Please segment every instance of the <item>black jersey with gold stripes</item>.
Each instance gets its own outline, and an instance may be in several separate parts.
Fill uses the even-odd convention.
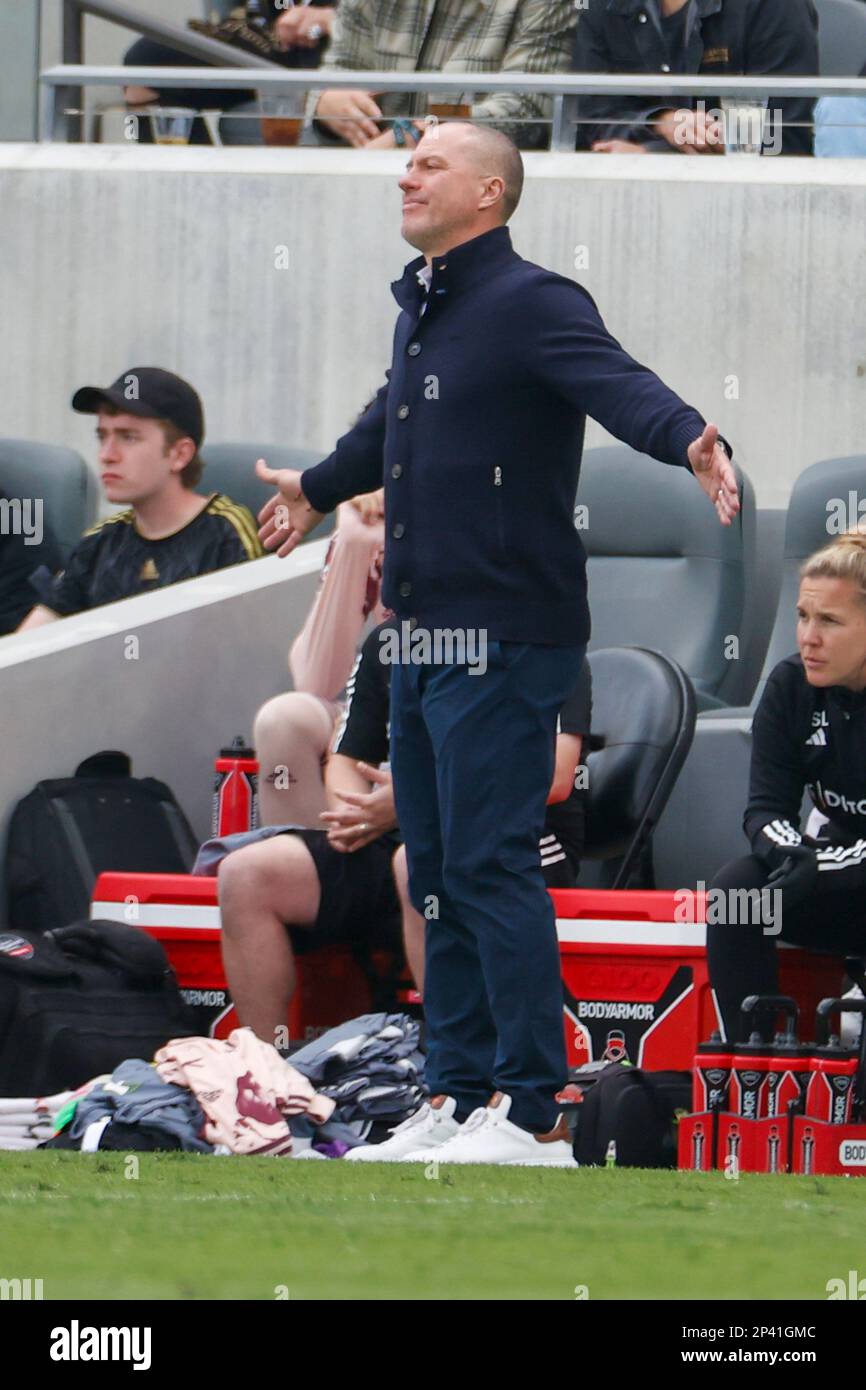
[[[62,617],[144,593],[264,555],[253,516],[246,507],[217,492],[204,502],[200,512],[173,534],[155,540],[144,537],[137,531],[133,509],[109,516],[86,532],[69,558],[65,569],[53,577],[43,570],[30,579],[40,602]]]

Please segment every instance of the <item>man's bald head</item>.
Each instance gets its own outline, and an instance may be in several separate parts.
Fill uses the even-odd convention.
[[[465,134],[465,141],[482,175],[497,175],[503,180],[504,187],[502,196],[503,212],[502,221],[507,223],[517,206],[522,192],[524,173],[521,154],[512,140],[502,132],[491,127],[467,122],[453,122],[453,126]]]
[[[408,167],[398,183],[403,193],[403,237],[430,258],[507,222],[516,207],[522,190],[523,170],[521,156],[512,141],[502,133],[471,122],[432,123],[409,155]]]

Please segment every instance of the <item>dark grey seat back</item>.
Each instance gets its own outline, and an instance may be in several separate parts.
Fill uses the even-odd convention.
[[[821,76],[858,76],[866,63],[866,7],[861,0],[816,0],[819,19],[819,63]]]
[[[603,740],[603,747],[587,756],[589,798],[585,858],[617,862],[603,878],[603,887],[628,887],[634,876],[645,872],[650,840],[690,748],[697,716],[693,688],[682,670],[663,654],[638,648],[616,647],[595,651],[588,656],[593,689],[592,738]]]
[[[830,542],[840,529],[846,529],[844,522],[837,524],[837,518],[845,514],[852,525],[856,522],[857,501],[862,499],[866,505],[866,454],[825,460],[812,464],[796,480],[790,497],[786,521],[782,583],[776,618],[770,641],[758,695],[766,678],[778,662],[797,650],[796,629],[796,605],[800,582],[799,575],[800,566],[810,555]]]
[[[96,520],[98,508],[98,487],[95,476],[79,453],[66,447],[12,438],[0,438],[0,490],[10,498],[41,500],[43,523],[52,531],[65,561],[84,531]]]
[[[588,554],[589,601],[592,618],[591,649],[623,644],[649,647],[664,653],[682,666],[695,687],[699,709],[730,702],[727,692],[735,692],[739,662],[729,654],[746,646],[747,591],[754,564],[755,500],[750,482],[738,469],[742,511],[730,528],[723,527],[702,489],[686,470],[664,465],[621,444],[588,451],[584,457],[576,503],[589,509],[587,517],[577,513],[581,537]]]

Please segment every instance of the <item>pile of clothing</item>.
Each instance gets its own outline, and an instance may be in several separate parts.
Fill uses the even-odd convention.
[[[28,1098],[0,1098],[0,1149],[23,1151],[34,1149],[50,1139],[55,1131],[57,1114],[72,1100],[75,1092],[65,1091],[48,1097]]]
[[[78,1090],[41,1100],[0,1100],[0,1148],[27,1147],[128,1151],[175,1150],[213,1154],[337,1157],[366,1140],[374,1124],[393,1127],[418,1109],[425,1097],[418,1023],[405,1015],[365,1014],[335,1029],[293,1054],[291,1063],[247,1028],[238,1028],[225,1040],[198,1037],[177,1039],[158,1050],[152,1064],[136,1058],[122,1062],[110,1076],[96,1077]]]

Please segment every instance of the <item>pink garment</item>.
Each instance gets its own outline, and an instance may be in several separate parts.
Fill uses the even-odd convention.
[[[333,1100],[319,1095],[306,1078],[281,1058],[274,1047],[260,1040],[248,1027],[235,1029],[225,1041],[200,1037],[173,1040],[155,1054],[156,1070],[164,1081],[190,1089],[207,1117],[202,1137],[212,1145],[225,1145],[235,1154],[290,1155],[293,1143],[285,1115],[304,1114],[319,1125],[329,1118],[335,1108]]]
[[[290,649],[289,666],[296,691],[309,693],[331,701],[335,700],[346,684],[356,657],[356,649],[367,618],[371,616],[374,626],[384,620],[386,612],[380,598],[384,544],[384,522],[365,524],[351,502],[338,507],[338,523],[329,547],[316,596],[303,628]]]

